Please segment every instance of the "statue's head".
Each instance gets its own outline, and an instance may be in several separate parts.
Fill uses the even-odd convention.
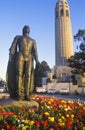
[[[23,34],[29,33],[30,31],[30,27],[27,25],[26,24],[23,28]]]

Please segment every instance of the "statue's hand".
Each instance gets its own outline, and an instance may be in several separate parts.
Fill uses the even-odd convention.
[[[36,66],[40,66],[40,62],[38,60],[36,63]]]
[[[40,71],[41,69],[41,65],[39,61],[36,62],[36,67],[37,71]]]
[[[13,55],[9,55],[9,60],[11,63],[13,56]]]

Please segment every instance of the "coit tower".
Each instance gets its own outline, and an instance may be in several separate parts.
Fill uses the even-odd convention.
[[[58,66],[66,66],[67,64],[67,59],[71,57],[73,55],[74,55],[73,43],[72,30],[71,22],[70,17],[70,12],[68,2],[67,0],[58,0],[56,4],[55,11],[55,65]]]

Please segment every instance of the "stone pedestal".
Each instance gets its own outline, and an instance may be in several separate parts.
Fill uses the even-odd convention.
[[[26,106],[31,107],[35,107],[39,108],[39,104],[35,101],[31,99],[30,101],[24,101],[26,100],[18,101],[17,101],[11,98],[7,98],[9,99],[2,99],[4,100],[0,101],[0,105],[2,105],[6,107],[10,107],[14,106],[21,107]]]

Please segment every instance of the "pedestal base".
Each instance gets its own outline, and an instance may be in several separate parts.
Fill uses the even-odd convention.
[[[31,99],[30,101],[20,100],[22,101],[17,101],[11,98],[7,98],[9,99],[2,99],[4,100],[0,101],[0,105],[3,105],[5,107],[11,107],[15,106],[20,107],[26,106],[31,107],[35,107],[39,108],[39,104],[35,101]]]

